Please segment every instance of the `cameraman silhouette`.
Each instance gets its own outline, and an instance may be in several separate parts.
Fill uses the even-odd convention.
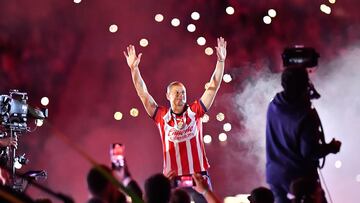
[[[319,164],[319,159],[323,158],[331,153],[336,153],[340,151],[341,142],[334,139],[329,143],[325,143],[321,122],[317,113],[316,109],[312,107],[311,98],[319,98],[320,96],[313,87],[309,79],[308,73],[306,68],[317,65],[317,56],[302,52],[305,49],[297,49],[294,55],[288,56],[283,53],[285,69],[282,74],[281,79],[281,84],[284,90],[276,94],[268,107],[266,129],[266,178],[275,197],[275,202],[280,203],[291,203],[287,196],[289,192],[290,183],[294,180],[300,178],[305,178],[319,182],[319,177],[317,171]],[[321,202],[327,202],[323,190],[321,193]],[[291,57],[290,61],[287,57]]]

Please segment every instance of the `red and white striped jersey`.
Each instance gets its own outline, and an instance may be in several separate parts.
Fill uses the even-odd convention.
[[[206,108],[200,99],[185,107],[185,111],[179,115],[172,112],[171,108],[167,108],[162,106],[157,107],[155,112],[153,118],[157,125],[160,132],[163,150],[163,155],[164,159],[163,166],[163,173],[166,174],[171,171],[175,171],[177,175],[183,175],[192,174],[196,172],[206,171],[209,167],[209,164],[205,152],[203,137],[203,131],[201,117],[206,113]]]

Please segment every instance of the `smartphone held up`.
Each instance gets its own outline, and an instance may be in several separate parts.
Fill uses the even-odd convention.
[[[182,176],[179,176],[175,178],[175,187],[190,187],[195,186],[195,183],[191,175],[186,175]]]
[[[125,158],[124,154],[125,150],[125,146],[121,143],[113,143],[110,147],[110,152],[111,164],[113,169],[122,168],[125,166]]]

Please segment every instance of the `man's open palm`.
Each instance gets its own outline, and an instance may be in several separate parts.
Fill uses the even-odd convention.
[[[124,51],[123,53],[126,58],[128,66],[132,69],[136,67],[138,67],[139,64],[141,59],[142,53],[140,53],[137,57],[136,54],[135,47],[133,45],[129,45],[127,48],[127,52]]]

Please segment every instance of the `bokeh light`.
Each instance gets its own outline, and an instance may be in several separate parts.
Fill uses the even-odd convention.
[[[187,30],[190,32],[194,32],[196,30],[196,26],[194,24],[190,24],[187,26]]]
[[[173,18],[171,21],[171,25],[175,27],[178,27],[180,24],[180,20],[177,18]]]
[[[205,50],[205,54],[210,56],[211,55],[215,52],[214,51],[211,47],[207,47]]]
[[[267,16],[264,16],[263,18],[263,22],[266,24],[270,24],[272,22],[271,17]]]
[[[49,103],[49,98],[47,97],[42,97],[41,99],[41,103],[43,106],[47,106]]]
[[[206,44],[206,39],[205,38],[201,36],[202,37],[198,37],[197,40],[197,44],[201,46],[202,46]]]
[[[139,112],[137,108],[132,108],[130,111],[130,115],[134,117],[137,117],[139,114]]]
[[[268,15],[273,18],[276,17],[277,14],[276,10],[272,9],[269,9],[268,11]]]
[[[149,43],[147,39],[144,38],[139,41],[140,46],[144,47],[148,46]]]
[[[229,132],[232,128],[232,127],[230,123],[226,123],[223,125],[223,129],[225,132]]]
[[[328,6],[324,4],[321,4],[320,9],[323,13],[327,14],[331,14],[331,8]]]
[[[155,17],[155,21],[158,22],[162,22],[164,20],[164,16],[161,14],[156,14]]]
[[[200,18],[200,14],[199,13],[195,11],[196,12],[192,12],[191,17],[193,20],[199,20]]]
[[[226,13],[229,15],[233,15],[235,11],[233,7],[229,6],[226,8]]]
[[[223,79],[224,82],[227,83],[231,82],[232,80],[232,78],[230,74],[224,74]]]
[[[118,26],[115,24],[113,24],[109,26],[109,31],[112,33],[114,33],[118,31]]]
[[[204,143],[208,144],[212,142],[212,137],[210,135],[206,135],[203,137]]]
[[[227,140],[227,134],[223,133],[220,133],[218,138],[219,140],[219,141],[223,142]]]
[[[209,122],[210,118],[209,115],[206,114],[205,113],[201,119],[203,120],[201,121],[205,123]]]
[[[342,166],[342,162],[339,160],[338,159],[335,163],[335,167],[337,168],[341,168]]]
[[[114,115],[114,119],[117,120],[121,120],[123,118],[123,114],[120,112],[115,112]]]
[[[224,113],[221,112],[216,115],[216,119],[221,122],[222,121],[226,118],[225,117]]]

